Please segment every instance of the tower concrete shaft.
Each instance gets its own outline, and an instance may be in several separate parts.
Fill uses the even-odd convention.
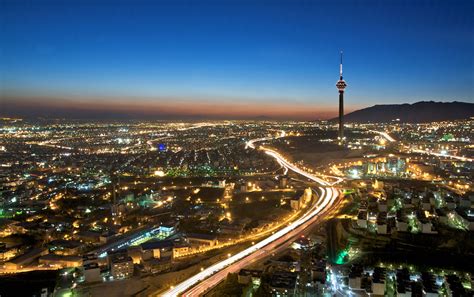
[[[344,91],[339,91],[339,120],[338,135],[338,139],[343,140],[344,138]]]

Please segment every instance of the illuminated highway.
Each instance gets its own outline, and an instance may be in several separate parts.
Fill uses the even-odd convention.
[[[378,134],[382,136],[390,142],[394,142],[397,141],[388,134],[389,133],[379,131],[371,130],[372,131],[368,131],[370,132]]]
[[[342,178],[335,176],[325,176],[336,180],[334,182],[330,183],[307,172],[297,167],[287,160],[277,152],[269,148],[261,147],[266,153],[276,159],[276,160],[281,166],[285,168],[285,175],[289,169],[297,173],[321,184],[322,185],[333,185],[342,182]],[[257,139],[249,140],[246,144],[246,148],[251,147],[249,148],[256,149],[255,143],[258,142],[267,141],[284,137],[287,135],[283,130],[280,135],[276,137],[266,137]]]
[[[439,157],[451,158],[463,161],[468,161],[473,163],[474,159],[461,156],[451,155],[450,155],[446,153],[438,153],[426,150],[416,149],[410,148],[407,146],[403,146],[407,149],[417,153],[432,155]],[[389,134],[385,132],[375,131],[370,131],[378,134],[382,136],[390,142],[396,142],[396,140],[389,135]]]
[[[319,220],[331,208],[341,193],[335,188],[331,187],[332,184],[301,169],[292,164],[275,151],[265,148],[261,148],[269,155],[276,159],[283,166],[321,185],[319,189],[321,193],[320,198],[304,215],[292,223],[252,246],[232,256],[205,269],[199,273],[176,285],[164,293],[163,296],[175,296],[179,295],[188,296],[197,296],[204,293],[219,283],[230,273],[236,272],[250,263],[264,258],[281,246],[300,234],[305,229]],[[267,140],[270,138],[264,138],[257,140],[249,141],[246,146],[255,148],[254,142]]]
[[[288,161],[275,151],[267,148],[262,148],[266,153],[267,154],[275,158],[282,166],[299,174],[303,176],[324,186],[330,186],[338,183],[342,181],[343,179],[339,177],[333,176],[326,176],[328,177],[336,179],[336,181],[334,182],[329,182],[318,177],[314,175],[299,168]]]

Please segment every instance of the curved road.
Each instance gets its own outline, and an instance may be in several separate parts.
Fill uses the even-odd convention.
[[[273,149],[262,148],[266,153],[274,158],[283,166],[321,185],[319,188],[321,193],[320,198],[304,215],[286,227],[278,231],[254,245],[230,257],[207,268],[195,275],[185,280],[163,293],[163,296],[177,296],[181,294],[184,296],[198,296],[204,293],[219,283],[230,273],[236,272],[250,263],[265,258],[268,254],[297,236],[308,227],[321,219],[323,215],[327,214],[336,201],[340,194],[339,190],[333,187],[332,184],[301,169],[289,162]],[[256,148],[252,143],[268,139],[260,139],[247,142],[247,147]]]

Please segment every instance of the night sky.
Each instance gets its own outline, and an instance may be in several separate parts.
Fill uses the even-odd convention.
[[[347,111],[377,104],[413,102],[424,100],[473,102],[474,86],[474,1],[201,1],[20,1],[2,0],[0,6],[0,115],[88,117],[210,118],[246,118],[265,117],[287,119],[314,119],[331,117],[337,113],[338,94],[335,85],[338,77],[340,49],[344,49],[344,77],[347,81],[346,102]]]

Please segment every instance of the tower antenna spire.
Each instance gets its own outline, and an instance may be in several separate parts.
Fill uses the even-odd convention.
[[[343,77],[343,65],[342,67],[343,63],[343,52],[341,49],[340,54],[340,78],[342,81]]]

